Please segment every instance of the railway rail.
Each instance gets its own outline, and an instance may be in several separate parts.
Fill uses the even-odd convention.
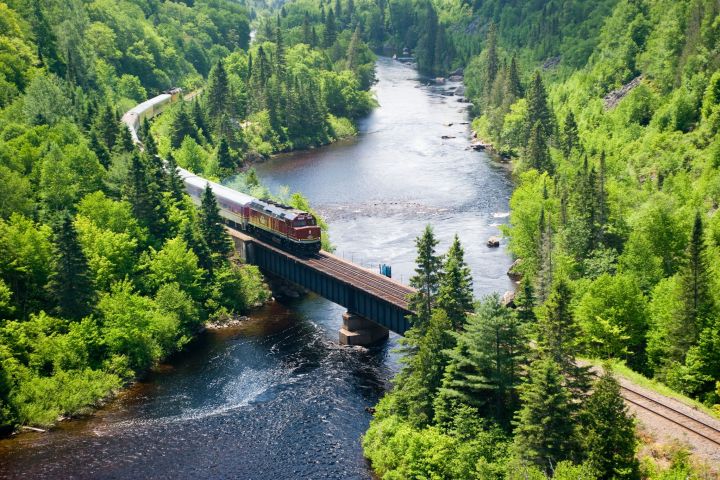
[[[657,400],[634,389],[621,385],[621,390],[623,393],[623,397],[627,402],[662,418],[667,421],[672,423],[720,447],[720,429],[716,427],[683,412],[678,409]]]

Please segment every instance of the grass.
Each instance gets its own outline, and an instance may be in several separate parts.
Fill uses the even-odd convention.
[[[626,379],[641,387],[648,389],[667,397],[672,398],[703,412],[715,418],[720,419],[720,414],[699,401],[690,398],[674,390],[660,382],[646,377],[632,370],[623,362],[619,360],[608,361],[617,375]],[[587,362],[597,367],[601,367],[607,361],[599,359],[591,359],[583,358],[582,360]]]

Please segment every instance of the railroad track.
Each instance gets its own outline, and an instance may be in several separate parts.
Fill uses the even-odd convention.
[[[716,427],[650,397],[636,390],[621,385],[624,399],[629,403],[660,417],[720,447],[720,430]]]
[[[346,264],[331,257],[325,256],[320,256],[322,260],[316,259],[311,259],[306,262],[321,270],[328,271],[341,279],[373,294],[385,299],[403,308],[407,308],[407,295],[412,291],[394,282],[386,281],[381,277],[356,266]],[[389,289],[381,287],[390,287]],[[378,282],[382,282],[382,286]]]
[[[367,281],[377,284],[382,284],[384,291],[392,292],[392,294],[404,299],[410,294],[413,293],[413,289],[359,266],[343,261],[333,256],[321,253],[323,259],[322,263],[326,264],[330,263],[337,268],[341,269],[354,277],[359,277]]]

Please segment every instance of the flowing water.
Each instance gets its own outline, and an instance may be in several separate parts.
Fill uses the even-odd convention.
[[[361,453],[360,438],[372,417],[364,409],[376,403],[399,368],[397,354],[392,352],[398,337],[392,336],[386,344],[371,349],[339,347],[337,340],[343,309],[321,298],[310,296],[284,304],[271,303],[253,314],[253,319],[239,327],[203,334],[193,345],[90,417],[65,423],[48,433],[28,433],[0,441],[0,478],[236,478],[259,479],[312,478],[370,478],[371,473]],[[456,85],[426,87],[413,69],[387,59],[379,59],[375,90],[380,106],[360,124],[360,136],[318,150],[284,155],[258,166],[257,171],[263,182],[278,192],[284,186],[304,193],[330,223],[330,234],[338,255],[375,268],[381,262],[392,266],[393,276],[406,283],[413,269],[414,239],[428,223],[433,225],[444,251],[456,232],[461,236],[479,295],[513,288],[505,273],[511,262],[503,247],[489,250],[484,243],[506,221],[511,186],[506,170],[481,153],[468,150],[469,136],[467,105],[447,93]]]

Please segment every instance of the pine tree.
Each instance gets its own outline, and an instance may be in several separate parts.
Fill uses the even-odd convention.
[[[417,47],[416,52],[418,67],[421,72],[428,74],[435,73],[434,68],[435,52],[437,36],[438,22],[437,13],[431,2],[427,2],[425,12],[424,28]]]
[[[552,114],[548,105],[547,95],[540,73],[536,71],[527,92],[527,109],[525,121],[526,135],[526,142],[530,141],[532,131],[538,122],[542,128],[544,133],[543,138],[545,140],[551,137],[554,131]]]
[[[276,52],[275,57],[276,71],[279,76],[284,77],[285,73],[286,63],[284,41],[280,21],[280,17],[277,17],[277,24],[275,32],[275,36]]]
[[[236,167],[235,162],[232,156],[231,156],[228,144],[225,138],[221,138],[217,151],[217,155],[218,163],[219,167],[223,169],[232,171]]]
[[[521,280],[515,302],[517,306],[518,317],[523,323],[528,324],[536,320],[536,317],[534,312],[535,304],[535,296],[531,281],[528,276],[524,276]]]
[[[506,98],[510,98],[514,99],[512,103],[517,99],[522,98],[524,93],[523,88],[518,71],[516,60],[515,56],[513,56],[509,65],[507,79]]]
[[[206,243],[211,252],[217,256],[216,264],[221,263],[226,256],[231,253],[233,248],[231,240],[224,226],[222,217],[220,216],[216,198],[209,184],[207,184],[201,200],[201,208],[199,228]]]
[[[430,423],[434,416],[433,401],[442,382],[443,374],[447,364],[447,358],[444,352],[454,346],[454,341],[450,333],[451,325],[447,315],[441,310],[434,310],[424,332],[420,335],[417,330],[413,328],[405,345],[412,345],[413,349],[406,349],[406,354],[403,361],[405,365],[397,379],[396,386],[398,399],[401,406],[401,414],[407,418],[412,424],[419,427]]]
[[[682,303],[683,307],[680,311],[681,318],[677,330],[673,336],[678,349],[685,352],[696,343],[702,330],[711,325],[715,308],[713,297],[710,288],[711,282],[705,244],[702,217],[697,211],[694,221],[690,241],[687,247],[685,264],[680,274],[682,286]]]
[[[185,190],[183,181],[179,174],[177,169],[178,167],[175,159],[171,152],[167,157],[167,161],[166,170],[167,168],[166,185],[165,190],[170,192],[171,196],[175,201],[180,202],[183,200]]]
[[[208,86],[205,95],[205,107],[208,116],[211,120],[211,122],[215,122],[228,112],[228,106],[231,102],[229,82],[227,74],[222,60],[218,60],[211,70],[208,79]]]
[[[212,278],[214,273],[213,257],[209,247],[198,227],[196,217],[191,216],[189,220],[183,222],[180,229],[180,235],[191,250],[195,253],[198,258],[198,265],[208,272],[209,277]]]
[[[527,382],[521,388],[521,407],[516,416],[515,441],[517,454],[522,458],[536,465],[550,474],[557,463],[564,460],[571,460],[578,447],[577,434],[575,428],[575,418],[573,414],[572,395],[565,386],[559,366],[550,358],[541,358],[531,365]]]
[[[460,404],[470,406],[478,410],[482,416],[493,418],[502,425],[509,426],[509,422],[517,404],[517,390],[521,377],[521,372],[525,362],[525,343],[517,317],[514,312],[501,306],[498,295],[494,295],[484,299],[475,314],[470,316],[464,331],[456,335],[458,344],[448,354],[450,360],[444,374],[442,386],[436,400],[436,419],[441,423],[446,423],[453,417],[452,413]]]
[[[467,313],[473,311],[473,292],[471,272],[464,259],[464,251],[456,234],[452,245],[446,255],[439,283],[437,306],[446,312],[452,324],[453,329],[457,331],[461,330],[466,320]]]
[[[125,124],[121,124],[118,130],[118,136],[115,142],[114,146],[113,151],[119,153],[129,153],[134,151],[134,146],[133,139],[131,133],[129,129]]]
[[[341,0],[335,0],[335,8],[334,13],[335,11],[335,16],[338,21],[342,21],[343,17],[343,13]]]
[[[77,320],[91,313],[95,297],[95,293],[86,256],[83,252],[70,214],[66,213],[60,220],[55,232],[55,243],[57,253],[55,271],[50,283],[58,308],[58,313],[65,318]]]
[[[581,352],[581,344],[582,332],[573,314],[571,306],[572,296],[569,284],[562,278],[554,283],[551,294],[544,305],[536,327],[537,339],[537,349],[540,355],[547,357],[557,364],[560,371],[565,378],[566,384],[578,398],[587,392],[590,384],[588,367],[577,366],[576,358]]]
[[[95,121],[93,128],[97,133],[98,137],[104,144],[109,151],[113,150],[120,131],[120,125],[117,120],[116,115],[112,107],[108,103],[100,112]]]
[[[306,11],[304,15],[302,27],[303,36],[302,34],[303,43],[312,47],[313,46],[312,33],[309,13]]]
[[[538,253],[537,295],[540,302],[545,301],[549,294],[553,279],[553,235],[551,222],[546,217],[544,208],[541,209],[538,225],[539,236],[537,249]]]
[[[58,51],[57,39],[54,31],[43,11],[43,2],[40,0],[32,0],[30,20],[30,24],[38,47],[38,57],[43,64],[47,66],[49,71],[60,77],[65,77],[65,65],[63,64]]]
[[[148,166],[148,161],[135,152],[132,157],[131,163],[123,193],[123,197],[131,204],[134,216],[147,228],[154,240],[154,245],[161,245],[168,234],[168,224],[167,211],[162,196],[161,190]]]
[[[347,62],[348,68],[354,72],[357,72],[357,68],[359,65],[359,50],[361,41],[360,34],[360,26],[358,25],[355,30],[352,37],[348,47],[347,56]]]
[[[563,136],[561,145],[564,158],[568,159],[574,149],[579,147],[579,142],[578,127],[573,113],[570,109],[567,114],[564,122],[563,131]]]
[[[499,69],[499,60],[497,52],[497,31],[494,23],[491,23],[489,27],[486,42],[486,59],[484,81],[486,98],[489,97]]]
[[[101,164],[107,169],[110,165],[111,159],[110,153],[106,146],[101,142],[97,133],[95,129],[91,129],[89,136],[89,147],[96,155]]]
[[[195,129],[198,133],[198,138],[201,134],[205,139],[210,140],[211,131],[208,126],[204,112],[202,106],[197,99],[193,103],[191,113],[192,121],[195,125]]]
[[[316,48],[319,44],[319,40],[318,38],[316,29],[314,25],[313,26],[311,30],[311,41],[310,43],[311,47]]]
[[[418,290],[411,296],[409,303],[410,310],[414,312],[413,319],[413,325],[422,333],[430,319],[437,297],[440,280],[442,261],[441,257],[436,254],[436,247],[438,243],[435,237],[431,226],[427,225],[422,235],[415,240],[417,252],[415,275],[410,278],[410,285]]]
[[[610,370],[606,369],[602,376],[595,382],[592,393],[585,402],[581,414],[581,434],[583,449],[587,458],[587,462],[595,472],[598,478],[607,479],[630,479],[635,480],[640,478],[638,461],[635,456],[638,440],[635,434],[634,420],[630,415],[621,395],[620,384]]]
[[[546,130],[541,124],[539,120],[532,128],[526,151],[526,156],[528,161],[531,166],[540,172],[547,172],[552,175],[554,171],[549,149],[546,138]]]
[[[596,244],[599,245],[603,243],[605,239],[605,232],[608,219],[608,197],[606,189],[606,157],[604,149],[600,155],[596,189],[597,205],[595,209],[597,213],[596,238]]]
[[[330,48],[335,42],[337,35],[337,28],[336,24],[335,15],[332,8],[330,8],[325,21],[325,27],[323,39],[323,46],[326,48]]]
[[[186,136],[196,137],[196,133],[193,124],[187,111],[184,102],[181,102],[177,111],[170,124],[170,141],[172,149],[177,149],[181,147],[183,141]]]

